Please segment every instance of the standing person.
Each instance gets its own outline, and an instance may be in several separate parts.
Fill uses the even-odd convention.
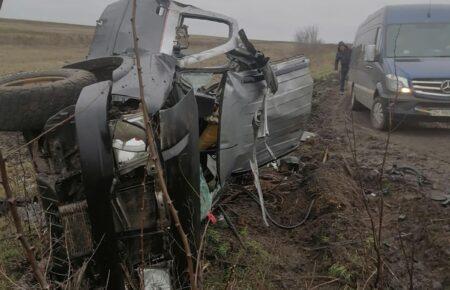
[[[337,71],[339,66],[339,62],[341,64],[340,77],[340,95],[343,96],[345,91],[345,86],[350,66],[351,55],[352,51],[345,43],[341,41],[338,45],[338,50],[336,55],[335,64],[335,70]]]

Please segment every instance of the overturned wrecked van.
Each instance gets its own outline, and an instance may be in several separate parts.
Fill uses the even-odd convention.
[[[99,20],[87,60],[69,65],[57,71],[36,73],[24,73],[0,78],[0,131],[22,131],[27,141],[37,139],[30,147],[36,170],[41,199],[52,237],[52,252],[49,274],[53,280],[65,281],[80,269],[83,288],[103,288],[123,289],[139,279],[139,268],[144,258],[144,278],[147,289],[169,289],[190,286],[186,274],[186,262],[164,200],[155,180],[155,169],[147,164],[148,154],[144,119],[142,113],[131,23],[132,11],[131,1],[123,0],[108,6]],[[202,222],[217,202],[227,181],[232,175],[252,171],[258,179],[258,167],[273,161],[291,152],[298,147],[311,107],[313,83],[309,70],[309,60],[302,56],[274,63],[253,47],[234,19],[173,1],[139,0],[136,20],[145,99],[152,122],[169,192],[195,255],[199,244]],[[188,24],[190,20],[204,21],[205,25],[218,23],[227,26],[227,37],[218,45],[204,50],[192,49],[192,36]],[[219,66],[207,61],[220,56],[224,63]]]

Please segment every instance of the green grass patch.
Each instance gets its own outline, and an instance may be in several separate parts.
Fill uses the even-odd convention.
[[[246,247],[242,247],[239,243],[230,243],[230,237],[219,231],[214,229],[209,229],[207,236],[207,248],[208,256],[214,256],[214,259],[209,259],[210,266],[205,275],[204,285],[205,289],[224,289],[228,286],[231,289],[274,289],[271,285],[269,277],[270,269],[273,263],[273,258],[261,243],[253,239],[249,238],[248,230],[245,228],[239,231]]]

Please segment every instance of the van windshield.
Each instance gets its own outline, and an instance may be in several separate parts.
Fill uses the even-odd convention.
[[[386,42],[386,47],[387,57],[450,57],[450,23],[422,23],[420,24],[411,24],[391,25],[387,27]]]

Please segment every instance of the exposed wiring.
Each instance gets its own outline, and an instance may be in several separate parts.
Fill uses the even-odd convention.
[[[387,173],[391,175],[398,175],[402,176],[406,174],[408,174],[415,175],[417,179],[418,186],[422,186],[426,184],[430,184],[430,183],[424,175],[418,170],[412,167],[407,166],[399,167],[397,165],[393,165],[392,169],[390,169]]]
[[[308,220],[311,213],[313,207],[315,203],[316,199],[313,199],[310,204],[307,212],[303,220],[297,223],[298,224],[288,225],[284,225],[276,221],[268,211],[265,207],[265,213],[270,222],[280,229],[289,230],[291,230],[299,227],[305,224],[307,220]],[[259,198],[249,191],[246,191],[253,200],[260,206],[262,206],[259,200]]]
[[[233,233],[237,238],[242,246],[245,248],[245,244],[242,239],[234,224],[233,223],[223,207],[219,204],[218,206],[219,210],[223,216],[230,229],[231,229]]]

